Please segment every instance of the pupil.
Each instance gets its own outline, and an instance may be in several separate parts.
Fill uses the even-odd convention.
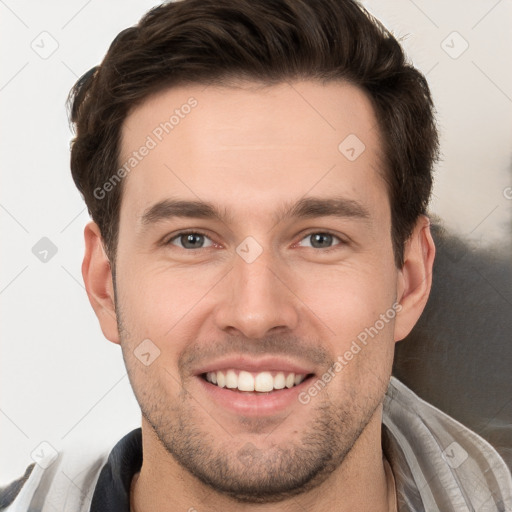
[[[195,234],[185,234],[187,235],[182,235],[182,245],[186,248],[194,248],[201,247],[202,245],[203,239],[203,235]]]
[[[312,235],[312,240],[311,240],[313,248],[314,247],[318,247],[322,248],[323,247],[330,246],[332,242],[332,235],[325,233],[320,233]]]

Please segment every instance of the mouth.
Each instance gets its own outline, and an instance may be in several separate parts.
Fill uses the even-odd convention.
[[[266,370],[258,372],[252,372],[233,368],[229,369],[205,372],[199,376],[210,384],[219,388],[223,388],[236,392],[256,394],[267,394],[296,387],[306,380],[313,376],[313,374]]]
[[[285,356],[276,357],[270,356],[260,358],[248,357],[244,355],[235,355],[211,361],[204,366],[196,369],[195,374],[198,390],[222,411],[231,415],[258,418],[281,417],[290,413],[292,409],[298,412],[303,406],[299,400],[299,394],[309,386],[316,373],[311,365],[302,363]]]
[[[230,365],[217,369],[211,368],[196,375],[198,386],[212,402],[221,409],[236,417],[255,418],[278,418],[287,417],[294,409],[297,413],[304,407],[299,400],[299,394],[310,385],[315,374],[293,367],[275,369],[275,364],[273,369],[268,369],[261,365],[256,368],[251,368],[244,364],[241,369]]]

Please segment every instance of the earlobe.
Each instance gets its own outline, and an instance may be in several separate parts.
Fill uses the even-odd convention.
[[[418,220],[412,233],[405,246],[404,253],[404,265],[399,271],[397,287],[398,291],[397,301],[401,304],[402,308],[397,316],[395,324],[395,341],[399,341],[407,336],[418,320],[427,302],[430,293],[432,281],[432,271],[435,254],[435,247],[430,230],[430,223],[428,218],[422,215]]]
[[[82,265],[82,273],[88,297],[98,319],[103,333],[106,338],[112,342],[119,344],[119,335],[117,324],[111,266],[103,247],[101,233],[98,226],[95,222],[89,222],[84,229],[85,247],[85,253]]]

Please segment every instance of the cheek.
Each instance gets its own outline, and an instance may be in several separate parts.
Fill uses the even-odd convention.
[[[125,319],[141,334],[158,339],[170,337],[173,331],[178,331],[194,314],[194,310],[219,279],[219,269],[210,267],[194,268],[170,268],[168,264],[150,265],[146,264],[134,265],[125,273],[120,296]]]
[[[294,280],[296,293],[310,309],[321,320],[328,333],[335,337],[346,341],[354,338],[366,328],[373,326],[388,309],[392,307],[396,292],[396,280],[392,271],[375,262],[362,266],[342,265],[338,267],[318,267],[308,274],[296,275]],[[379,324],[380,329],[386,336],[392,325],[392,311],[384,327]]]
[[[296,295],[307,298],[306,303],[311,310],[320,319],[321,337],[338,366],[332,389],[337,390],[334,396],[346,396],[344,390],[365,390],[372,395],[386,389],[391,369],[394,351],[394,323],[398,307],[393,307],[395,299],[393,284],[393,267],[386,269],[375,261],[366,267],[351,268],[347,266],[329,270],[318,271],[303,283]]]

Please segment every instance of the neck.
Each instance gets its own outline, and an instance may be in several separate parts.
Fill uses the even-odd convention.
[[[163,447],[154,432],[144,418],[142,422],[143,450],[143,464],[140,471],[132,481],[130,504],[132,512],[168,512],[176,510],[196,511],[211,510],[254,512],[301,510],[320,512],[335,509],[340,512],[372,510],[373,512],[388,511],[388,502],[391,496],[387,481],[381,446],[381,431],[382,409],[378,409],[340,466],[324,481],[317,487],[307,492],[277,503],[260,504],[240,503],[206,486],[178,464]]]

